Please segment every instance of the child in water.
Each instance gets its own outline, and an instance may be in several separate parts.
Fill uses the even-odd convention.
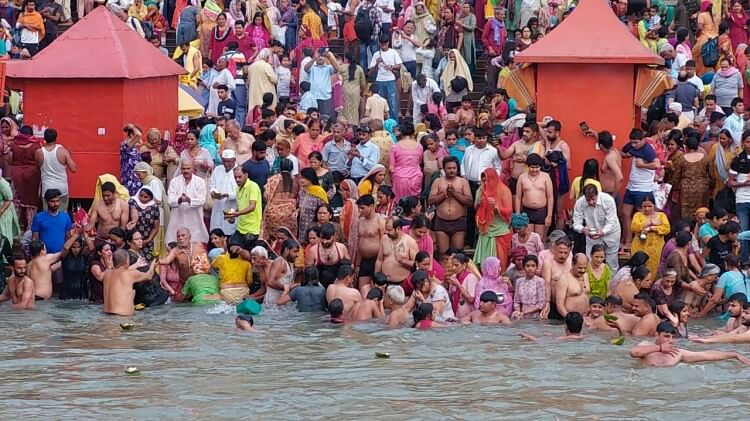
[[[248,315],[241,314],[236,317],[235,322],[237,332],[242,331],[246,331],[255,332],[254,324],[254,320],[252,316]]]
[[[445,327],[446,325],[433,321],[433,305],[430,303],[420,303],[415,309],[412,314],[413,314],[414,321],[415,323],[413,327],[419,329],[429,329],[439,327]]]

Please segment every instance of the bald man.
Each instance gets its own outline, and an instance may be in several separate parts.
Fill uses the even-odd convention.
[[[168,244],[176,240],[176,233],[178,228],[185,227],[190,231],[193,240],[204,244],[208,243],[209,237],[203,218],[203,208],[207,195],[207,188],[205,180],[193,174],[195,165],[192,160],[183,160],[180,164],[180,175],[175,176],[169,184],[168,195],[168,200],[171,212],[164,240]]]
[[[570,271],[562,274],[557,284],[555,293],[557,309],[559,313],[563,318],[570,312],[574,311],[584,315],[588,313],[589,309],[589,302],[590,284],[586,273],[588,266],[588,258],[584,253],[579,253],[574,256],[572,267]]]

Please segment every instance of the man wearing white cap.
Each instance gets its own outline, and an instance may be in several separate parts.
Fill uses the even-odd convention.
[[[678,118],[678,123],[675,128],[682,131],[685,127],[689,127],[692,123],[692,119],[687,117],[683,111],[682,105],[678,102],[674,102],[669,105],[669,112],[675,114]]]
[[[224,211],[234,212],[237,208],[236,194],[238,187],[233,174],[233,170],[237,166],[236,161],[236,152],[231,149],[225,149],[221,155],[223,165],[215,168],[209,180],[209,192],[213,200],[213,204],[210,223],[210,229],[212,230],[217,228],[222,229],[225,235],[232,235],[235,231],[237,223],[233,220],[224,219]]]

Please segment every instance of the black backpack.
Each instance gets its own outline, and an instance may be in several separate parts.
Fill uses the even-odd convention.
[[[355,21],[355,31],[359,40],[365,41],[369,41],[372,37],[374,29],[372,21],[370,15],[371,7],[360,7],[356,14]]]

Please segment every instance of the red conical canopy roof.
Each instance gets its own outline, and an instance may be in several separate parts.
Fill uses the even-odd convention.
[[[621,21],[614,14],[606,0],[580,0],[574,11],[556,28],[530,47],[515,56],[514,61],[521,63],[619,63],[642,64],[664,64],[664,60],[641,44]]]
[[[185,70],[144,39],[105,7],[101,5],[74,25],[47,47],[30,60],[13,60],[7,64],[7,76],[17,78],[117,78],[134,79],[185,74]]]

